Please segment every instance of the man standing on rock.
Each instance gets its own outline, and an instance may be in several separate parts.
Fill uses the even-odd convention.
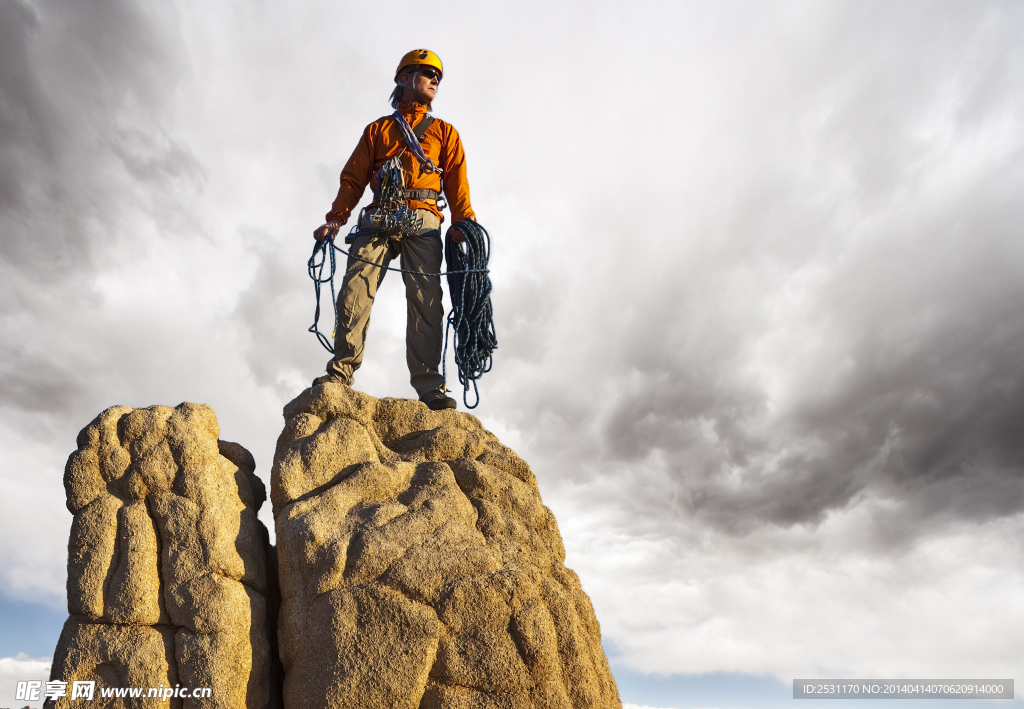
[[[390,98],[396,113],[369,123],[340,176],[340,188],[324,225],[314,231],[315,240],[334,239],[369,184],[374,192],[374,200],[361,214],[337,301],[338,318],[333,357],[327,364],[327,374],[316,379],[313,384],[334,380],[350,386],[362,360],[373,299],[392,259],[400,255],[402,269],[437,274],[441,269],[443,250],[441,235],[441,189],[455,221],[475,218],[470,202],[465,157],[459,134],[450,124],[429,115],[444,70],[438,56],[429,50],[416,49],[403,56],[395,75],[396,87]],[[407,300],[407,358],[411,383],[421,400],[434,410],[457,407],[455,400],[445,394],[443,376],[439,373],[443,330],[442,288],[439,276],[403,274]],[[404,195],[396,213],[394,203],[381,204],[381,191],[398,183]],[[421,160],[411,142],[417,139],[426,161]],[[402,227],[395,227],[395,213],[403,215]],[[464,239],[456,230],[450,234],[458,244]],[[401,175],[395,180],[399,165]]]

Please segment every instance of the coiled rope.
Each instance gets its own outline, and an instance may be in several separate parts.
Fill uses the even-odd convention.
[[[457,223],[466,241],[457,245],[450,237],[446,238],[445,255],[449,270],[446,274],[453,307],[447,319],[443,357],[446,357],[449,328],[454,331],[454,355],[459,381],[463,388],[463,404],[470,409],[476,408],[480,401],[477,380],[492,367],[493,353],[497,345],[490,294],[492,287],[487,268],[489,259],[490,241],[488,232],[476,222],[465,220]],[[475,403],[469,406],[467,398],[470,385],[474,390]],[[443,375],[446,381],[446,362],[443,358]]]
[[[387,267],[356,256],[328,239],[316,243],[307,264],[308,273],[314,284],[316,303],[313,323],[307,330],[315,335],[326,350],[333,354],[334,348],[324,333],[317,328],[320,316],[321,285],[329,282],[334,310],[334,335],[338,325],[337,302],[334,280],[336,269],[336,251],[352,259],[391,271],[422,276],[446,276],[452,303],[446,325],[442,358],[442,376],[447,383],[446,367],[449,330],[453,330],[454,354],[459,380],[463,387],[463,403],[469,409],[477,408],[480,400],[477,380],[492,368],[493,352],[497,345],[490,294],[492,289],[488,267],[490,248],[489,234],[481,225],[469,220],[462,220],[451,225],[446,233],[445,256],[449,271],[436,273]],[[455,227],[465,236],[465,242],[457,245],[452,238],[452,231]],[[476,403],[468,404],[468,392],[472,386]],[[324,272],[329,262],[330,269],[326,276]]]

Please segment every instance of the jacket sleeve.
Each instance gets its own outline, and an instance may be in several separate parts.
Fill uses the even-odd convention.
[[[364,191],[372,176],[373,153],[371,123],[364,131],[356,147],[341,173],[339,190],[331,209],[326,216],[327,222],[336,221],[345,224],[349,217],[351,211],[358,203]]]
[[[452,126],[446,124],[447,134],[443,142],[440,156],[443,173],[443,187],[445,198],[450,208],[453,222],[465,219],[475,219],[475,214],[471,206],[466,164],[464,151],[459,134]]]

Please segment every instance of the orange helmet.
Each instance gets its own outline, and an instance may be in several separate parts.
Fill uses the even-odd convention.
[[[429,50],[425,49],[416,49],[409,52],[402,57],[395,74],[396,83],[401,70],[407,67],[420,65],[433,67],[443,76],[443,69],[441,60],[436,54]]]

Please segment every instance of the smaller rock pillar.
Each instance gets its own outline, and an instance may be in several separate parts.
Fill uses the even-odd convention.
[[[266,709],[272,706],[273,664],[268,640],[267,585],[268,533],[256,514],[266,496],[263,483],[254,474],[254,458],[240,445],[219,440],[219,425],[211,407],[185,402],[177,407],[155,406],[139,410],[117,405],[103,412],[78,435],[78,450],[70,455],[64,477],[68,508],[74,516],[68,547],[68,617],[55,652],[51,679],[67,682],[66,696],[46,705],[60,709],[80,706],[82,698],[72,700],[74,681],[97,683],[90,707],[159,707],[163,709]],[[103,697],[102,689],[142,688],[141,698]],[[187,697],[181,690],[209,689],[209,696]],[[150,688],[175,690],[171,697],[150,696]]]

